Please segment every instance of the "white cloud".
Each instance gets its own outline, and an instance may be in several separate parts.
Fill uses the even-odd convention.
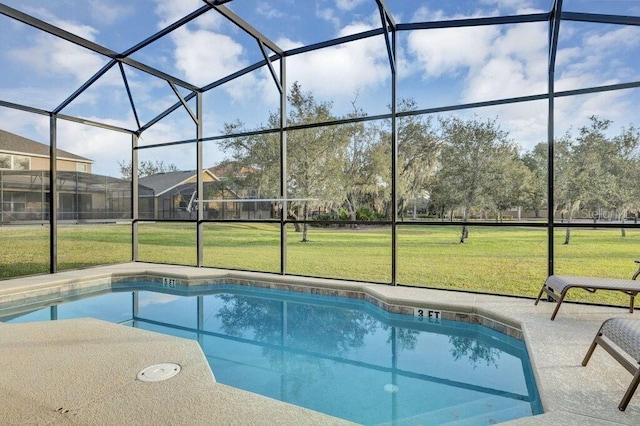
[[[37,114],[32,114],[8,108],[0,108],[0,122],[2,122],[2,129],[37,141],[41,143],[48,144],[50,139],[49,125],[50,121],[49,117]]]
[[[639,73],[631,58],[638,56],[640,43],[640,32],[637,28],[625,27],[604,31],[601,26],[599,30],[593,29],[586,33],[577,30],[583,28],[568,25],[564,28],[568,31],[561,40],[564,47],[558,51],[556,67],[556,90],[565,90],[616,83],[622,80],[637,80]]]
[[[21,64],[28,70],[32,70],[44,76],[51,74],[72,77],[74,84],[83,83],[105,65],[107,61],[104,57],[67,41],[42,32],[34,33],[32,38],[25,38],[19,48],[15,48],[8,51],[8,58]],[[90,26],[60,19],[42,9],[39,14],[45,19],[55,25],[88,40],[93,41],[98,31]]]
[[[84,83],[108,62],[102,57],[87,50],[59,39],[51,39],[39,34],[34,45],[10,51],[8,55],[11,60],[21,63],[29,70],[37,72],[42,76],[55,75],[71,77],[74,84]],[[105,79],[101,79],[101,85],[109,82]]]
[[[334,9],[330,8],[318,8],[316,11],[316,16],[322,19],[331,23],[334,28],[339,28],[340,24],[340,20],[336,13]]]
[[[389,65],[383,37],[376,37],[297,55],[287,59],[287,77],[289,85],[296,81],[300,82],[304,90],[313,92],[317,96],[324,99],[339,100],[336,98],[351,97],[358,89],[366,89],[378,86],[389,78]],[[290,46],[296,44],[287,40],[281,40],[277,42],[283,46]]]
[[[531,0],[481,0],[480,3],[482,4],[495,5],[501,13],[509,12],[522,14],[523,13],[531,13],[540,12],[540,10],[534,7],[535,2]],[[549,5],[552,3],[549,1]]]
[[[279,18],[284,16],[284,13],[279,10],[275,8],[271,2],[263,1],[259,1],[256,7],[256,11],[259,15],[263,16],[268,19]]]
[[[547,89],[547,51],[544,37],[546,29],[544,25],[534,24],[509,27],[505,32],[498,34],[496,38],[488,41],[487,51],[489,52],[486,61],[471,69],[466,82],[467,86],[462,100],[470,102],[544,93]]]
[[[457,74],[472,67],[481,66],[489,55],[492,42],[499,35],[499,30],[491,25],[483,27],[442,29],[414,31],[408,37],[408,51],[415,59],[416,65],[423,71],[426,78],[439,76],[449,73]]]
[[[113,24],[125,17],[129,16],[135,13],[135,7],[131,4],[118,4],[115,2],[105,2],[101,0],[89,0],[89,11],[93,19],[98,22],[109,25]]]
[[[130,159],[131,135],[112,131],[58,119],[57,126],[57,138],[58,148],[90,159],[94,161],[93,174],[108,174],[118,177],[117,166],[117,161]],[[103,117],[93,117],[91,120],[122,127],[124,123],[114,120],[110,120]]]
[[[243,54],[243,47],[228,36],[204,30],[198,30],[192,31],[184,27],[171,33],[175,46],[174,54],[176,61],[176,67],[183,72],[189,82],[199,85],[205,85],[241,69],[247,64],[241,59]]]
[[[593,32],[585,37],[584,43],[585,47],[591,52],[597,52],[604,53],[611,52],[611,48],[614,47],[617,49],[625,49],[635,47],[640,43],[640,31],[635,27],[628,26],[619,28],[606,32]]]
[[[139,307],[144,308],[156,304],[164,304],[171,303],[181,298],[180,296],[167,294],[150,292],[140,299],[139,303]]]
[[[155,12],[161,19],[158,24],[158,28],[164,28],[205,5],[201,0],[154,0],[156,4]],[[209,11],[195,21],[202,28],[215,28],[222,20],[218,13],[214,11]]]
[[[341,10],[346,11],[350,11],[361,5],[366,3],[370,1],[368,0],[336,0],[336,6]]]

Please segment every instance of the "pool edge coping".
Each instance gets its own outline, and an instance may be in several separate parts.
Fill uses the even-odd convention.
[[[49,280],[39,283],[20,283],[20,279],[15,280],[19,284],[15,286],[3,286],[0,281],[0,304],[48,298],[57,296],[64,297],[71,295],[113,289],[114,284],[129,281],[148,281],[160,284],[159,289],[166,288],[163,284],[168,278],[174,286],[193,287],[212,285],[233,284],[349,298],[364,300],[390,313],[413,315],[418,308],[438,312],[441,319],[480,324],[503,334],[525,341],[522,326],[522,322],[477,305],[473,294],[469,294],[467,302],[446,303],[441,301],[429,303],[412,300],[410,297],[390,296],[381,291],[389,287],[395,289],[400,288],[427,292],[431,290],[418,287],[400,287],[360,282],[293,276],[284,276],[250,272],[210,269],[208,274],[192,274],[173,272],[152,271],[145,267],[136,270],[106,272],[91,272],[91,270],[80,270],[85,273],[81,276]],[[24,280],[29,281],[30,276]]]

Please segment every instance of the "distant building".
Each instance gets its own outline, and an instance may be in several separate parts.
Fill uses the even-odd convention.
[[[140,219],[187,219],[196,217],[197,200],[203,200],[204,219],[262,219],[273,218],[277,212],[277,208],[273,202],[266,201],[259,201],[256,191],[243,185],[245,170],[236,171],[231,162],[226,162],[202,171],[202,176],[204,197],[198,197],[196,193],[197,185],[197,171],[177,171],[160,173],[139,178],[139,185],[151,189],[154,193],[145,195],[140,194]]]
[[[49,221],[50,183],[50,146],[0,129],[0,224]],[[92,160],[63,150],[56,150],[58,177],[57,182],[59,219],[77,221],[131,219],[131,182],[115,178],[91,174]]]
[[[49,170],[50,147],[46,145],[18,135],[0,129],[0,170],[15,170],[19,171],[38,170]],[[92,160],[80,156],[63,150],[57,149],[56,151],[58,171],[75,171],[87,173],[91,173]]]
[[[0,129],[0,224],[16,224],[48,221],[50,193],[49,178],[49,146]],[[69,152],[57,149],[58,219],[66,221],[99,222],[132,219],[131,181],[91,174],[92,160]],[[275,203],[258,201],[257,191],[245,187],[246,169],[236,170],[234,162],[225,162],[203,171],[204,201],[204,219],[263,219],[275,217],[277,210]],[[156,174],[139,178],[139,200],[138,213],[140,219],[188,219],[196,217],[196,199],[197,175],[195,171],[177,171]]]

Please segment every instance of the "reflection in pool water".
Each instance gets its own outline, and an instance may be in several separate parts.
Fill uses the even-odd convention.
[[[219,382],[359,423],[439,424],[465,420],[473,424],[491,424],[540,413],[541,407],[524,342],[475,324],[443,320],[430,322],[409,316],[389,313],[361,300],[231,285],[221,285],[156,292],[137,290],[146,287],[139,283],[121,284],[119,292],[73,301],[8,319],[9,322],[90,316],[140,328],[193,339],[199,342]]]

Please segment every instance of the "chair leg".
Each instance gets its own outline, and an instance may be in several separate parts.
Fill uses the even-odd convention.
[[[602,336],[602,335],[599,330],[595,338],[594,338],[592,343],[589,348],[582,362],[582,366],[586,366],[588,363],[598,344],[598,338]]]
[[[543,284],[543,285],[540,291],[534,304],[535,305],[537,305],[539,302],[545,289],[546,285],[547,284]]]
[[[618,407],[620,411],[624,411],[626,408],[637,388],[640,383],[640,367],[634,375],[633,379]]]
[[[551,318],[552,322],[554,320],[561,305],[566,294],[567,289],[565,289],[561,294],[559,300],[558,298],[557,304],[552,314]]]

